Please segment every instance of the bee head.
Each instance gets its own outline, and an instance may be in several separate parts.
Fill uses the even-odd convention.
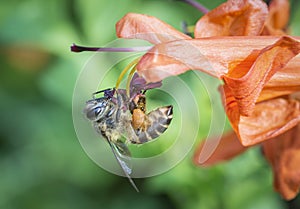
[[[96,99],[93,99],[86,102],[86,107],[85,105],[84,111],[83,111],[87,118],[92,121],[96,121],[102,118],[105,114],[106,110],[108,107],[108,99],[106,98],[100,98]]]

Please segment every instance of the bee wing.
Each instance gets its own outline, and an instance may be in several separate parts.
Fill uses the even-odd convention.
[[[111,144],[116,148],[116,150],[121,157],[127,159],[129,162],[129,157],[131,157],[131,154],[127,146],[121,141],[118,140],[115,142]]]
[[[125,173],[127,173],[129,176],[132,172],[130,161],[130,154],[129,150],[125,144],[122,142],[118,141],[113,143],[111,142],[110,142],[112,150],[113,150],[114,154]]]
[[[111,141],[107,139],[107,141],[109,144],[115,157],[116,158],[118,163],[122,169],[125,175],[128,179],[131,184],[135,189],[138,193],[139,191],[133,180],[131,179],[130,175],[132,171],[132,170],[129,165],[129,161],[130,153],[126,145],[118,140],[116,143],[112,143]]]

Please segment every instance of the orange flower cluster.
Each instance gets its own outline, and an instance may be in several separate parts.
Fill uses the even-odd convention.
[[[300,120],[300,102],[297,93],[300,89],[300,37],[294,37],[286,35],[289,12],[289,0],[273,0],[268,7],[262,0],[229,0],[213,10],[204,15],[196,24],[193,39],[154,17],[138,14],[128,14],[117,23],[117,35],[122,38],[130,38],[143,39],[153,43],[154,47],[143,56],[137,66],[139,74],[150,82],[159,81],[167,77],[183,73],[190,69],[202,71],[223,80],[224,84],[220,88],[226,113],[234,131],[222,137],[220,143],[210,158],[204,163],[200,161],[199,157],[205,142],[201,143],[194,156],[195,163],[205,166],[212,165],[221,161],[230,159],[245,150],[250,146],[262,144],[264,155],[271,165],[274,172],[274,187],[287,200],[294,198],[300,190],[300,128],[298,128]]]

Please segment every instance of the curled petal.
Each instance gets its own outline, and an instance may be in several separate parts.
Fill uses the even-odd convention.
[[[254,108],[256,102],[263,88],[273,75],[278,71],[285,67],[286,64],[293,58],[299,54],[300,50],[300,43],[296,40],[289,37],[282,37],[274,44],[267,47],[262,50],[258,54],[255,52],[252,54],[242,62],[230,69],[228,73],[224,76],[224,80],[227,86],[229,87],[239,106],[239,111],[241,115],[247,116],[251,115]],[[254,57],[254,61],[252,64],[251,62]]]
[[[274,177],[274,186],[277,191],[281,193],[282,197],[287,200],[291,200],[296,196],[299,191],[300,187],[300,133],[300,129],[299,125],[285,133],[273,139],[267,141],[263,143],[263,152],[266,158],[272,166]]]
[[[269,6],[269,14],[265,24],[265,27],[262,33],[264,35],[283,35],[288,23],[290,14],[290,5],[289,0],[272,0]]]
[[[222,136],[221,140],[218,138],[213,138],[202,142],[198,147],[194,155],[194,156],[193,160],[195,164],[202,166],[210,166],[220,162],[229,160],[247,150],[247,147],[242,146],[234,132],[230,132]],[[212,154],[206,161],[202,162],[201,157],[202,154],[206,151],[204,148],[207,143],[211,144],[214,143],[219,143],[215,150]]]
[[[290,99],[278,98],[269,100],[256,104],[253,112],[250,117],[240,116],[238,105],[234,97],[230,94],[230,90],[226,86],[222,86],[225,94],[225,109],[230,122],[232,126],[239,138],[242,145],[247,146],[251,146],[262,142],[266,140],[277,136],[283,133],[297,125],[300,121],[300,103],[298,100]]]
[[[298,85],[296,86],[289,86],[291,87],[284,86],[272,87],[268,88],[265,87],[262,91],[257,101],[258,102],[265,101],[263,100],[268,100],[273,98],[282,96],[287,95],[293,94],[295,92],[299,92],[300,90],[300,86]]]
[[[272,77],[266,84],[263,89],[257,101],[258,102],[285,95],[288,95],[298,91],[300,91],[300,72],[299,68],[300,64],[300,59],[298,59],[299,55],[298,56],[292,59],[286,66],[275,73]]]
[[[300,64],[300,59],[298,59],[299,55],[298,56],[292,59],[285,67],[278,71],[273,76],[266,84],[263,89],[257,101],[258,102],[263,101],[268,99],[291,94],[295,92],[300,91],[300,72],[299,68]]]
[[[253,113],[251,117],[247,117],[241,116],[239,126],[239,134],[241,138],[244,145],[247,146],[259,143],[264,140],[270,138],[274,137],[281,134],[285,132],[296,125],[300,122],[300,104],[298,100],[287,100],[282,98],[278,98],[259,103],[257,104]]]
[[[225,37],[204,38],[189,40],[181,40],[158,44],[142,57],[137,67],[138,72],[149,82],[155,82],[163,79],[169,76],[181,74],[190,69],[199,70],[218,78],[221,78],[228,73],[228,69],[234,69],[235,66],[240,66],[234,71],[235,76],[242,73],[246,74],[246,73],[255,61],[260,51],[270,45],[272,45],[278,41],[278,37],[267,36],[245,37],[240,36],[230,37]],[[290,38],[290,43],[294,43],[297,46],[298,41]],[[294,62],[300,59],[298,55],[297,59],[293,59]],[[288,56],[284,58],[285,60],[290,57],[288,52]],[[282,47],[285,49],[288,47]]]
[[[136,39],[141,39],[146,40],[154,44],[171,41],[183,39],[191,39],[191,37],[173,28],[173,27],[154,17],[146,15],[131,13],[127,13],[116,25],[116,32],[117,36],[121,38]]]
[[[202,17],[197,23],[195,29],[195,37],[197,38],[217,36],[248,36],[259,35],[263,29],[264,24],[268,14],[268,10],[267,6],[263,1],[259,0],[228,0],[227,2],[222,4]]]

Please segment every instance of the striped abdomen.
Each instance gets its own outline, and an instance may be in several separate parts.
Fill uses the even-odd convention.
[[[146,128],[135,130],[135,132],[138,138],[137,141],[130,141],[133,143],[142,144],[154,139],[161,135],[168,127],[171,122],[173,115],[173,106],[164,106],[166,107],[161,107],[156,109],[145,115],[145,119],[144,126]]]

